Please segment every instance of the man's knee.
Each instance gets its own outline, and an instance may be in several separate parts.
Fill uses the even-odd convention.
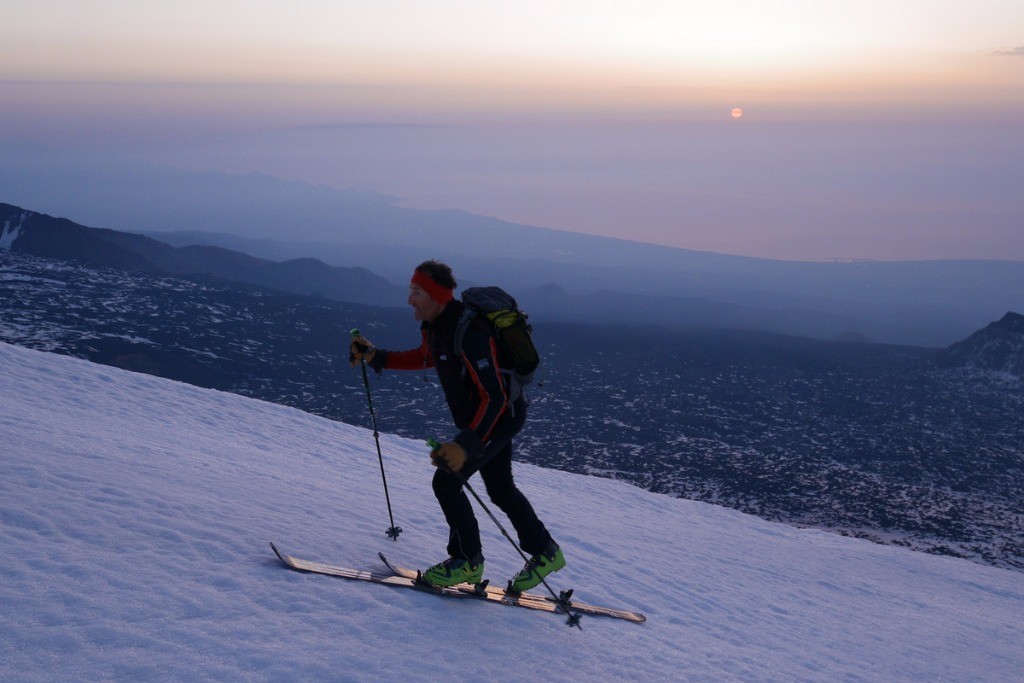
[[[437,469],[435,473],[432,482],[432,487],[435,494],[438,498],[449,497],[456,494],[461,490],[462,484],[456,477],[441,469]]]
[[[487,486],[487,493],[490,499],[495,505],[504,510],[516,504],[522,495],[516,487],[510,480],[499,485]]]

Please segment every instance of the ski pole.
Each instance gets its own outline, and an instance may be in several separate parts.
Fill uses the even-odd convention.
[[[402,529],[396,526],[394,522],[383,462],[382,454],[372,399],[365,358],[360,362],[363,382],[367,399],[378,457],[389,518],[391,525],[386,531],[386,535],[396,541]],[[352,329],[350,333],[354,340],[362,336],[358,329]]]
[[[496,517],[468,482],[467,478],[460,473],[445,466],[446,471],[454,475],[461,485],[465,487],[498,528],[501,533],[511,544],[525,562],[529,563],[529,559],[519,547]],[[579,622],[582,614],[570,612],[571,603],[566,599],[555,592],[542,576],[541,582],[568,617],[567,624],[582,629]],[[435,439],[431,439],[426,442],[432,451],[440,448],[441,444]]]

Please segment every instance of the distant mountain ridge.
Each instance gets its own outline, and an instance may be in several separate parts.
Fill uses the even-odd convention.
[[[1002,373],[1024,378],[1024,315],[1008,311],[1003,318],[992,323],[963,340],[952,345],[939,356],[938,362],[947,367],[962,367]]]
[[[628,327],[653,326],[682,331],[721,329],[755,330],[811,338],[943,348],[963,338],[1024,299],[1024,263],[1008,261],[943,261],[852,263],[783,262],[677,249],[501,222],[461,212],[418,212],[393,206],[379,198],[343,195],[341,204],[317,204],[335,195],[324,187],[303,197],[325,211],[317,225],[325,232],[331,219],[337,221],[331,241],[305,242],[302,237],[311,230],[306,204],[284,201],[288,194],[269,179],[262,179],[253,195],[232,184],[230,212],[215,211],[206,222],[223,219],[226,229],[244,219],[275,226],[288,238],[260,239],[196,230],[155,233],[148,230],[151,217],[144,205],[129,213],[146,235],[88,227],[0,203],[0,247],[48,257],[72,258],[88,264],[184,275],[205,275],[300,294],[377,306],[401,306],[405,299],[405,283],[414,265],[430,257],[452,263],[461,286],[498,284],[513,293],[535,322],[567,322]],[[350,202],[385,210],[387,216],[351,210]],[[191,213],[181,217],[182,227],[194,224]],[[27,234],[44,226],[50,234]]]
[[[236,249],[210,244],[190,244],[187,239],[174,246],[152,236],[83,226],[71,221],[0,203],[0,225],[5,226],[1,243],[13,251],[42,257],[72,260],[88,265],[179,275],[203,275],[295,293],[369,305],[398,306],[405,300],[405,290],[364,268],[332,266],[313,258],[299,257],[281,261],[255,257]],[[570,294],[558,284],[522,283],[515,296],[536,320],[630,325],[656,325],[673,329],[747,328],[801,336],[835,337],[856,323],[840,313],[776,310],[714,300],[707,298],[628,293],[604,288],[589,294]],[[376,252],[388,253],[392,248],[376,247]],[[462,286],[474,284],[460,276]],[[241,241],[240,249],[254,243]]]
[[[179,275],[201,275],[277,289],[286,292],[382,305],[393,305],[405,295],[386,280],[365,269],[330,266],[314,258],[298,258],[280,262],[255,257],[222,247],[195,245],[176,247],[143,235],[80,225],[72,221],[0,203],[0,248],[41,257],[73,260],[87,265]]]

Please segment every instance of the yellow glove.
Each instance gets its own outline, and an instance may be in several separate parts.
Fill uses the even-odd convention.
[[[467,455],[465,450],[460,444],[453,442],[446,442],[439,445],[430,452],[431,459],[434,465],[441,468],[449,469],[455,472],[459,472],[465,464],[467,459]]]
[[[362,362],[369,363],[373,358],[376,352],[375,346],[364,337],[358,336],[352,338],[349,357],[350,362],[350,366],[356,366]]]

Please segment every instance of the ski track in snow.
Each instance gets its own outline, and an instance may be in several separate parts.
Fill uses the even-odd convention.
[[[517,464],[517,479],[565,550],[569,564],[551,583],[590,603],[637,609],[649,617],[643,626],[584,616],[582,632],[565,627],[562,617],[287,571],[267,547],[273,539],[285,553],[359,568],[382,569],[375,553],[382,550],[398,564],[421,567],[442,559],[446,530],[428,484],[432,472],[423,443],[386,435],[380,437],[396,521],[405,531],[396,543],[383,536],[388,520],[371,432],[276,405],[0,343],[0,518],[4,538],[0,562],[0,680],[428,680],[459,675],[467,680],[566,680],[815,681],[1020,680],[1024,672],[1024,574],[773,523],[724,508],[649,493],[619,482]],[[488,576],[503,583],[522,561],[481,512]]]

